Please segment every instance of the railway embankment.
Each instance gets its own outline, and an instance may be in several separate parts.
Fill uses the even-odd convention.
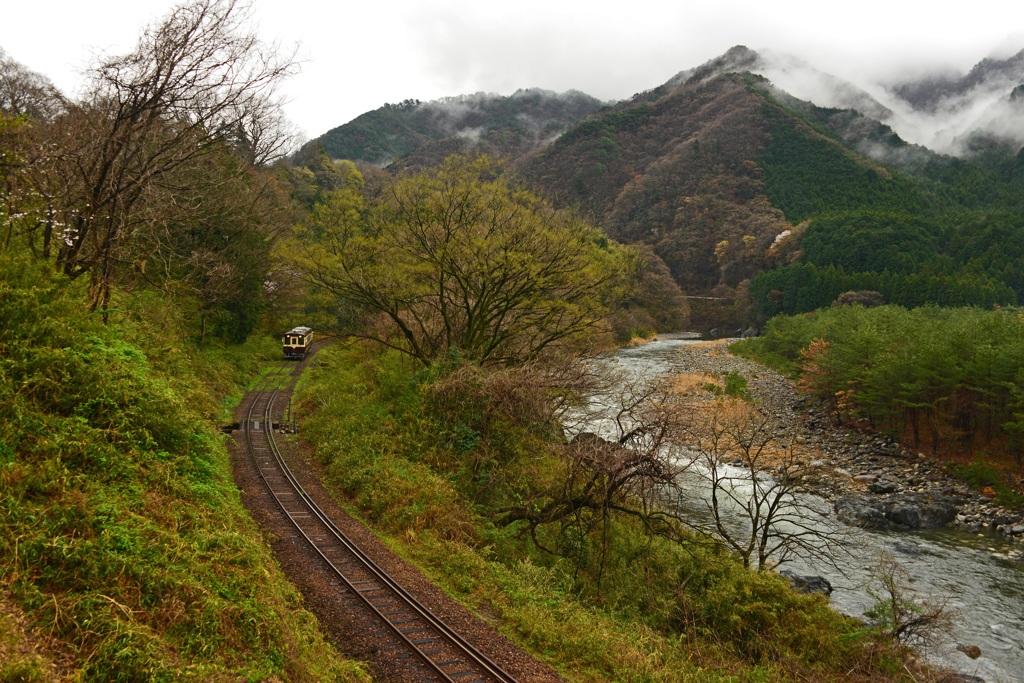
[[[293,385],[312,357],[276,368],[240,404],[235,412],[240,426],[232,445],[235,479],[243,493],[243,501],[270,539],[278,561],[338,648],[347,655],[367,663],[376,681],[439,681],[468,679],[491,683],[551,683],[561,680],[553,670],[538,662],[440,590],[418,570],[391,550],[368,528],[342,510],[321,481],[322,469],[301,442],[274,426],[286,423],[285,407],[291,404]]]

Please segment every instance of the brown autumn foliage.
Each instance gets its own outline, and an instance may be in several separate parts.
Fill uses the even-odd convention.
[[[719,284],[733,288],[767,266],[774,237],[789,227],[781,212],[773,207],[766,197],[756,160],[767,140],[769,126],[764,114],[765,99],[749,89],[740,77],[728,76],[702,84],[688,84],[668,93],[656,92],[638,96],[604,113],[583,126],[583,133],[568,134],[545,152],[523,162],[523,172],[536,186],[543,187],[556,202],[579,206],[613,238],[628,243],[641,242],[650,245],[665,262],[682,288],[690,294],[706,293]]]

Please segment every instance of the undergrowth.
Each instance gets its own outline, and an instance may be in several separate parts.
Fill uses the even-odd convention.
[[[867,630],[831,609],[824,597],[796,594],[778,575],[745,571],[736,558],[703,540],[673,543],[652,535],[630,518],[616,518],[598,531],[557,524],[542,527],[534,537],[515,525],[498,526],[496,511],[518,500],[530,483],[558,475],[552,449],[558,448],[559,430],[531,420],[500,377],[488,384],[490,397],[463,377],[458,392],[443,392],[453,367],[422,369],[393,354],[353,346],[320,351],[299,389],[304,435],[312,443],[340,500],[452,595],[572,681],[664,681],[909,680],[899,652],[879,642]]]
[[[283,577],[234,488],[225,446],[213,428],[219,401],[249,370],[239,356],[228,364],[228,349],[202,356],[188,346],[128,319],[104,326],[99,316],[83,315],[81,289],[35,264],[3,257],[0,268],[0,446],[0,590],[21,620],[6,615],[0,637],[19,643],[44,633],[45,651],[0,662],[0,680],[51,680],[45,657],[59,664],[59,678],[88,681],[367,680],[360,667],[342,659],[325,641],[313,617],[302,608],[300,596]],[[207,378],[207,384],[192,378],[197,371]]]

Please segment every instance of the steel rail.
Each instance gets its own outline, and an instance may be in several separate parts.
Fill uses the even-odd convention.
[[[347,592],[355,596],[373,613],[430,669],[443,681],[451,683],[469,683],[468,676],[477,675],[476,681],[491,679],[503,683],[517,683],[513,677],[467,642],[454,630],[434,615],[371,559],[332,522],[300,484],[286,463],[273,435],[273,407],[280,388],[270,393],[263,410],[263,421],[267,428],[262,431],[279,475],[291,490],[287,492],[276,492],[258,458],[253,441],[253,416],[257,406],[268,392],[269,378],[263,388],[255,395],[249,408],[244,430],[250,456],[266,487],[289,522],[346,587]],[[337,566],[339,560],[328,557],[327,550],[298,522],[297,515],[309,517],[362,566],[347,569],[349,573],[361,572],[371,578],[360,580],[358,584],[377,583],[381,588],[362,589]],[[445,641],[449,647],[471,667],[472,671],[447,671],[443,668],[458,664],[458,660],[436,661],[430,656],[444,650],[435,647],[429,651],[419,646],[426,644],[436,645],[437,638],[411,638],[412,633],[431,629]],[[290,511],[281,498],[294,495],[305,509],[301,511]],[[421,620],[426,627],[402,628],[415,620]],[[374,601],[365,593],[386,591],[388,595],[377,595]],[[402,609],[394,609],[396,600]]]

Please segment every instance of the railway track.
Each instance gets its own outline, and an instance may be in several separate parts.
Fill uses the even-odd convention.
[[[285,365],[267,378],[251,403],[243,426],[244,443],[253,464],[284,517],[337,578],[339,595],[348,606],[360,603],[377,617],[391,637],[384,646],[403,650],[414,680],[456,683],[515,683],[515,679],[466,641],[455,631],[435,616],[374,562],[329,519],[302,487],[287,465],[274,437],[274,404],[288,375]]]

